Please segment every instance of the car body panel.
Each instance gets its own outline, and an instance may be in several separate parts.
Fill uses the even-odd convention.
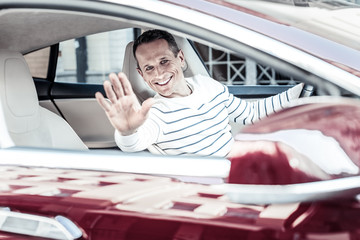
[[[355,217],[359,212],[359,203],[347,204],[341,204],[334,202],[284,203],[279,204],[253,205],[234,203],[230,202],[223,189],[200,184],[179,182],[178,180],[165,177],[113,172],[77,170],[70,169],[35,167],[8,166],[1,164],[2,179],[0,195],[0,205],[9,207],[11,211],[53,218],[58,215],[65,216],[78,226],[83,233],[82,239],[171,239],[181,236],[196,236],[202,239],[220,239],[224,238],[233,239],[270,239],[291,239],[300,234],[306,239],[316,239],[312,236],[322,237],[322,239],[331,238],[344,234],[350,238],[357,236],[358,223]],[[0,231],[0,237],[11,236],[17,239],[24,239],[15,235]],[[340,213],[342,221],[336,220]],[[0,150],[1,154],[8,150]]]
[[[170,239],[182,234],[203,235],[203,230],[230,237],[240,236],[248,231],[256,235],[269,226],[253,225],[260,217],[260,213],[268,207],[261,206],[251,206],[229,203],[220,191],[213,190],[207,186],[181,183],[167,178],[151,176],[105,172],[93,172],[65,170],[55,170],[43,168],[34,169],[28,168],[8,167],[1,170],[10,180],[2,183],[2,186],[9,186],[8,190],[1,192],[0,204],[9,206],[13,211],[17,211],[52,216],[62,214],[73,220],[84,232],[83,239],[110,239],[132,239],[134,235],[138,238],[155,239]],[[285,218],[299,207],[295,203],[286,213],[281,214]],[[282,224],[278,223],[269,228],[280,229]],[[20,202],[17,195],[21,193],[24,197]],[[266,217],[261,220],[266,222],[270,218]],[[266,237],[261,232],[260,236]]]

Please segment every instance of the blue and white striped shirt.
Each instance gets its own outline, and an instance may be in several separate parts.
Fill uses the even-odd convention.
[[[115,138],[117,144],[122,150],[131,152],[144,150],[153,145],[165,154],[176,155],[190,154],[208,156],[219,156],[223,157],[228,154],[234,141],[231,132],[229,121],[241,124],[251,124],[285,107],[291,99],[298,98],[301,88],[293,88],[280,94],[261,100],[249,102],[236,97],[229,93],[228,88],[222,84],[208,77],[200,75],[197,75],[191,78],[186,78],[186,80],[193,91],[191,95],[185,97],[171,98],[166,98],[159,95],[154,96],[156,102],[151,109],[148,118],[143,125],[139,128],[137,132],[129,136],[122,136],[116,131]]]

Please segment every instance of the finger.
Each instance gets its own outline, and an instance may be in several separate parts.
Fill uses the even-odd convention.
[[[144,115],[142,116],[147,116],[148,113],[152,106],[155,102],[155,99],[153,98],[149,98],[143,102],[141,108],[141,113]]]
[[[106,100],[102,94],[103,93],[97,92],[96,92],[95,96],[97,101],[104,111],[109,112],[111,109],[111,104]]]
[[[125,95],[129,95],[133,94],[133,90],[131,84],[126,75],[122,72],[121,71],[118,75],[118,77],[122,85],[123,89]]]
[[[117,97],[111,84],[109,81],[105,81],[103,85],[104,87],[104,89],[106,93],[107,98],[109,98],[112,103],[116,103],[117,99]]]
[[[113,88],[117,98],[123,97],[124,95],[124,93],[122,85],[118,77],[115,73],[111,73],[109,76],[110,82],[111,80],[112,86]]]

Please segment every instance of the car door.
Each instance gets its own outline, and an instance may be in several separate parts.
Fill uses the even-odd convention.
[[[103,92],[102,82],[108,72],[104,72],[100,74],[101,80],[96,80],[99,82],[87,82],[85,77],[77,76],[76,65],[71,65],[72,55],[67,53],[68,49],[66,49],[70,43],[74,43],[75,39],[65,43],[60,43],[44,49],[25,55],[33,76],[38,95],[40,105],[64,118],[71,126],[89,148],[95,149],[110,148],[116,147],[113,136],[114,130],[103,111],[96,101],[95,97],[95,93],[99,91]],[[61,59],[63,54],[70,55],[70,63],[64,69],[61,65]],[[81,78],[79,81],[77,77]]]

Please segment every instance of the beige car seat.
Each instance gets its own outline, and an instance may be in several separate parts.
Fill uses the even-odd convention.
[[[38,99],[34,83],[27,64],[23,56],[17,52],[6,50],[0,50],[0,92],[1,102],[5,118],[6,125],[10,136],[16,146],[22,146],[71,149],[88,149],[82,141],[70,126],[64,119],[52,112],[44,108],[39,105]]]

